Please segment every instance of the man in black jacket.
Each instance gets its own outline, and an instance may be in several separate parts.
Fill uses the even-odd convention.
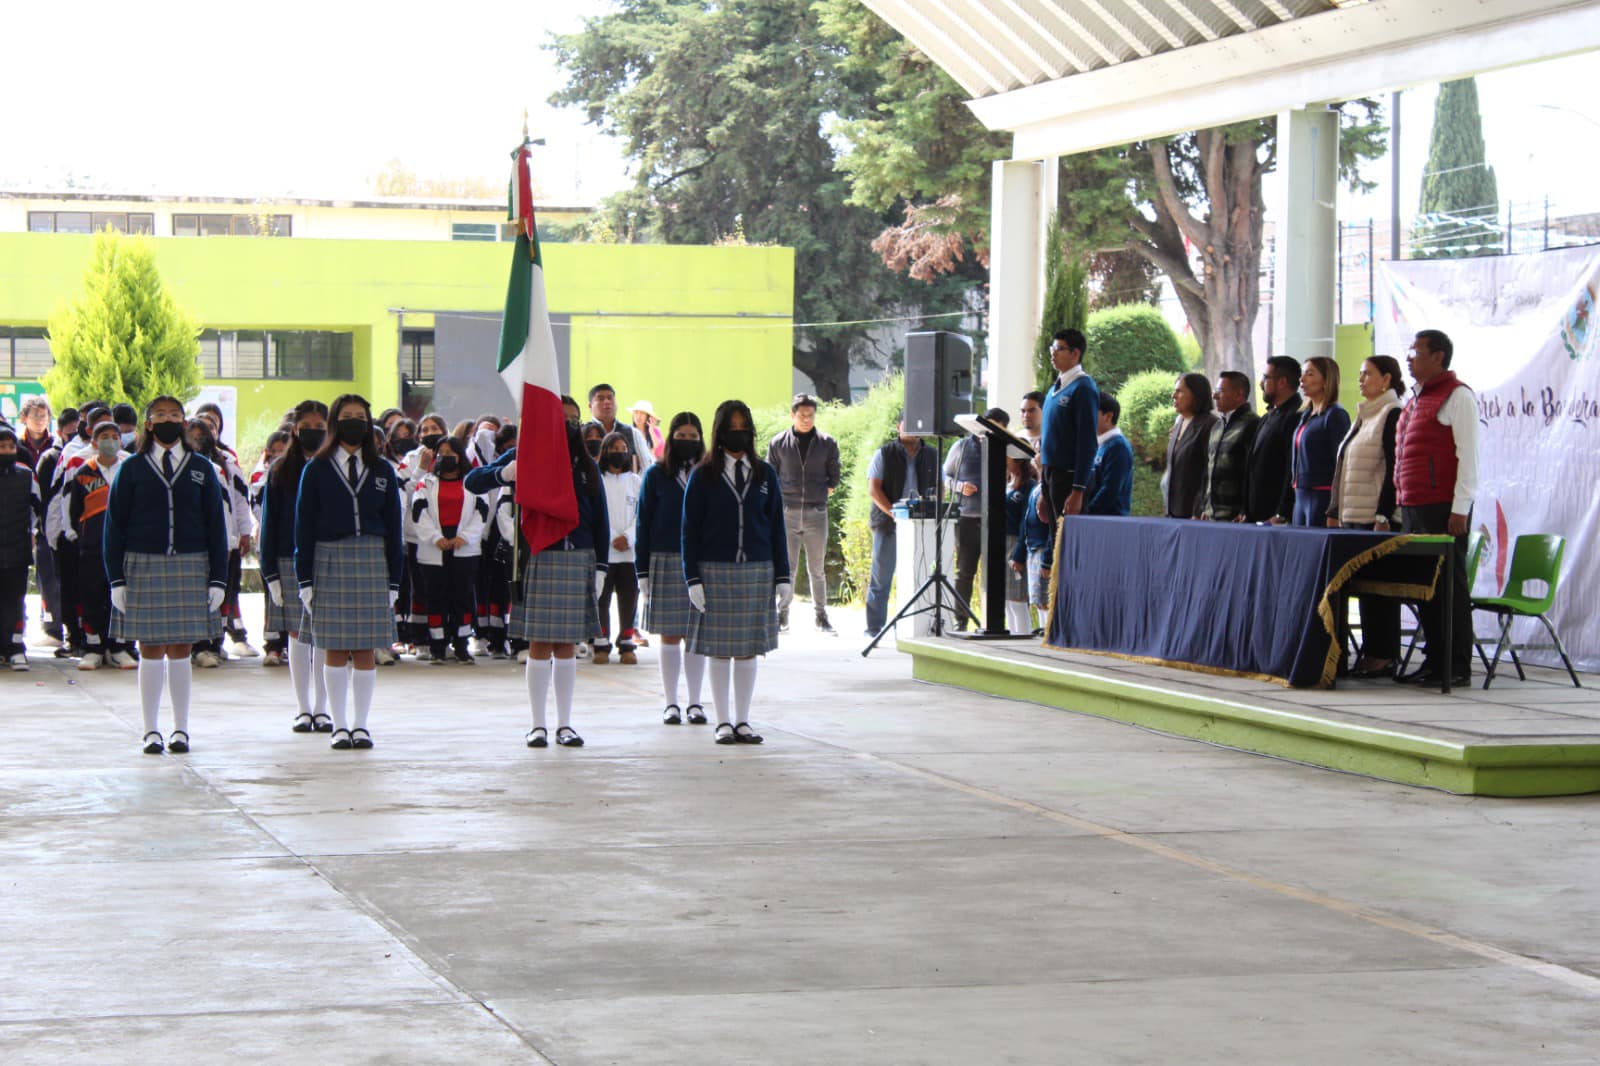
[[[1249,452],[1259,426],[1259,419],[1250,406],[1249,383],[1247,376],[1237,371],[1224,371],[1218,378],[1214,395],[1217,420],[1212,426],[1207,446],[1207,467],[1202,496],[1201,515],[1203,519],[1218,521],[1234,521],[1246,511],[1247,492],[1246,477],[1249,464]]]
[[[840,453],[836,440],[816,428],[817,399],[807,393],[796,394],[791,405],[792,427],[771,438],[766,457],[777,473],[782,493],[791,574],[796,574],[802,546],[805,550],[817,631],[830,634],[835,633],[828,618],[825,563],[829,537],[828,501],[840,482]],[[780,630],[788,630],[788,608],[780,609]]]
[[[1289,356],[1276,356],[1268,360],[1261,382],[1262,393],[1269,410],[1261,420],[1249,450],[1246,478],[1246,511],[1237,516],[1237,521],[1265,522],[1278,515],[1290,476],[1293,436],[1300,419],[1301,398],[1299,391],[1301,368],[1298,361]]]
[[[936,494],[940,474],[937,452],[917,437],[905,435],[903,419],[900,419],[898,438],[885,443],[872,458],[868,470],[870,502],[869,523],[872,535],[872,564],[866,607],[868,636],[875,635],[886,625],[889,593],[897,562],[896,519],[893,513],[893,506],[902,499]],[[909,595],[912,590],[903,590],[901,595]]]

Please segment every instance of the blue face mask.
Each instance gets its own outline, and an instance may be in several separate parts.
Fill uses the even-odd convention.
[[[121,443],[123,448],[130,448],[134,445],[136,438],[136,434],[133,430],[121,433]]]

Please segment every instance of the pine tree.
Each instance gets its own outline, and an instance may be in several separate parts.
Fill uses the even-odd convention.
[[[1442,83],[1436,102],[1428,156],[1419,205],[1419,218],[1413,234],[1413,258],[1460,257],[1500,253],[1501,234],[1498,222],[1498,192],[1493,168],[1488,166],[1475,78]]]
[[[1059,222],[1050,228],[1047,240],[1045,291],[1040,326],[1035,355],[1036,376],[1042,389],[1055,375],[1049,353],[1054,333],[1059,330],[1073,328],[1084,331],[1087,325],[1089,298],[1086,267],[1081,260],[1068,254],[1063,229]]]
[[[109,229],[97,235],[80,297],[51,316],[49,330],[54,366],[41,378],[55,410],[91,398],[130,403],[139,411],[158,395],[172,395],[186,402],[198,392],[202,374],[197,363],[199,326],[176,303],[157,270],[153,248],[148,241],[122,236]]]

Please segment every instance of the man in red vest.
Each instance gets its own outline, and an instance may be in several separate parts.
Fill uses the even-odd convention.
[[[1452,618],[1443,619],[1442,594],[1421,605],[1420,617],[1427,642],[1422,667],[1397,679],[1400,683],[1438,685],[1445,669],[1450,670],[1452,685],[1469,685],[1472,639],[1470,595],[1466,577],[1466,545],[1474,498],[1478,485],[1477,462],[1478,414],[1474,394],[1449,369],[1454,348],[1448,336],[1437,329],[1417,332],[1408,356],[1408,366],[1416,386],[1401,415],[1397,426],[1395,480],[1405,533],[1448,534],[1455,538]],[[1452,662],[1441,663],[1434,643],[1447,623],[1451,629]]]

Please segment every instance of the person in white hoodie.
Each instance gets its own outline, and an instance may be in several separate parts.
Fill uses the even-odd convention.
[[[453,650],[456,662],[468,664],[475,662],[468,646],[475,620],[479,562],[485,524],[490,516],[490,500],[466,490],[462,481],[467,471],[467,444],[455,438],[447,438],[436,446],[432,471],[415,484],[409,511],[417,536],[418,562],[422,575],[427,607],[431,661],[436,665],[445,663],[447,643]]]
[[[617,646],[620,664],[636,664],[634,632],[638,595],[634,540],[642,476],[637,472],[632,438],[619,431],[613,431],[602,440],[600,462],[611,535],[608,572],[599,599],[600,631],[595,642],[594,663],[607,663],[611,646],[611,604],[614,593],[617,605]]]
[[[395,609],[399,642],[413,652],[417,661],[427,661],[431,657],[423,581],[418,558],[418,537],[412,517],[410,504],[415,486],[432,468],[435,449],[447,438],[449,430],[442,416],[430,412],[417,422],[418,447],[406,452],[396,465],[403,502],[403,535],[406,559],[400,593]]]

